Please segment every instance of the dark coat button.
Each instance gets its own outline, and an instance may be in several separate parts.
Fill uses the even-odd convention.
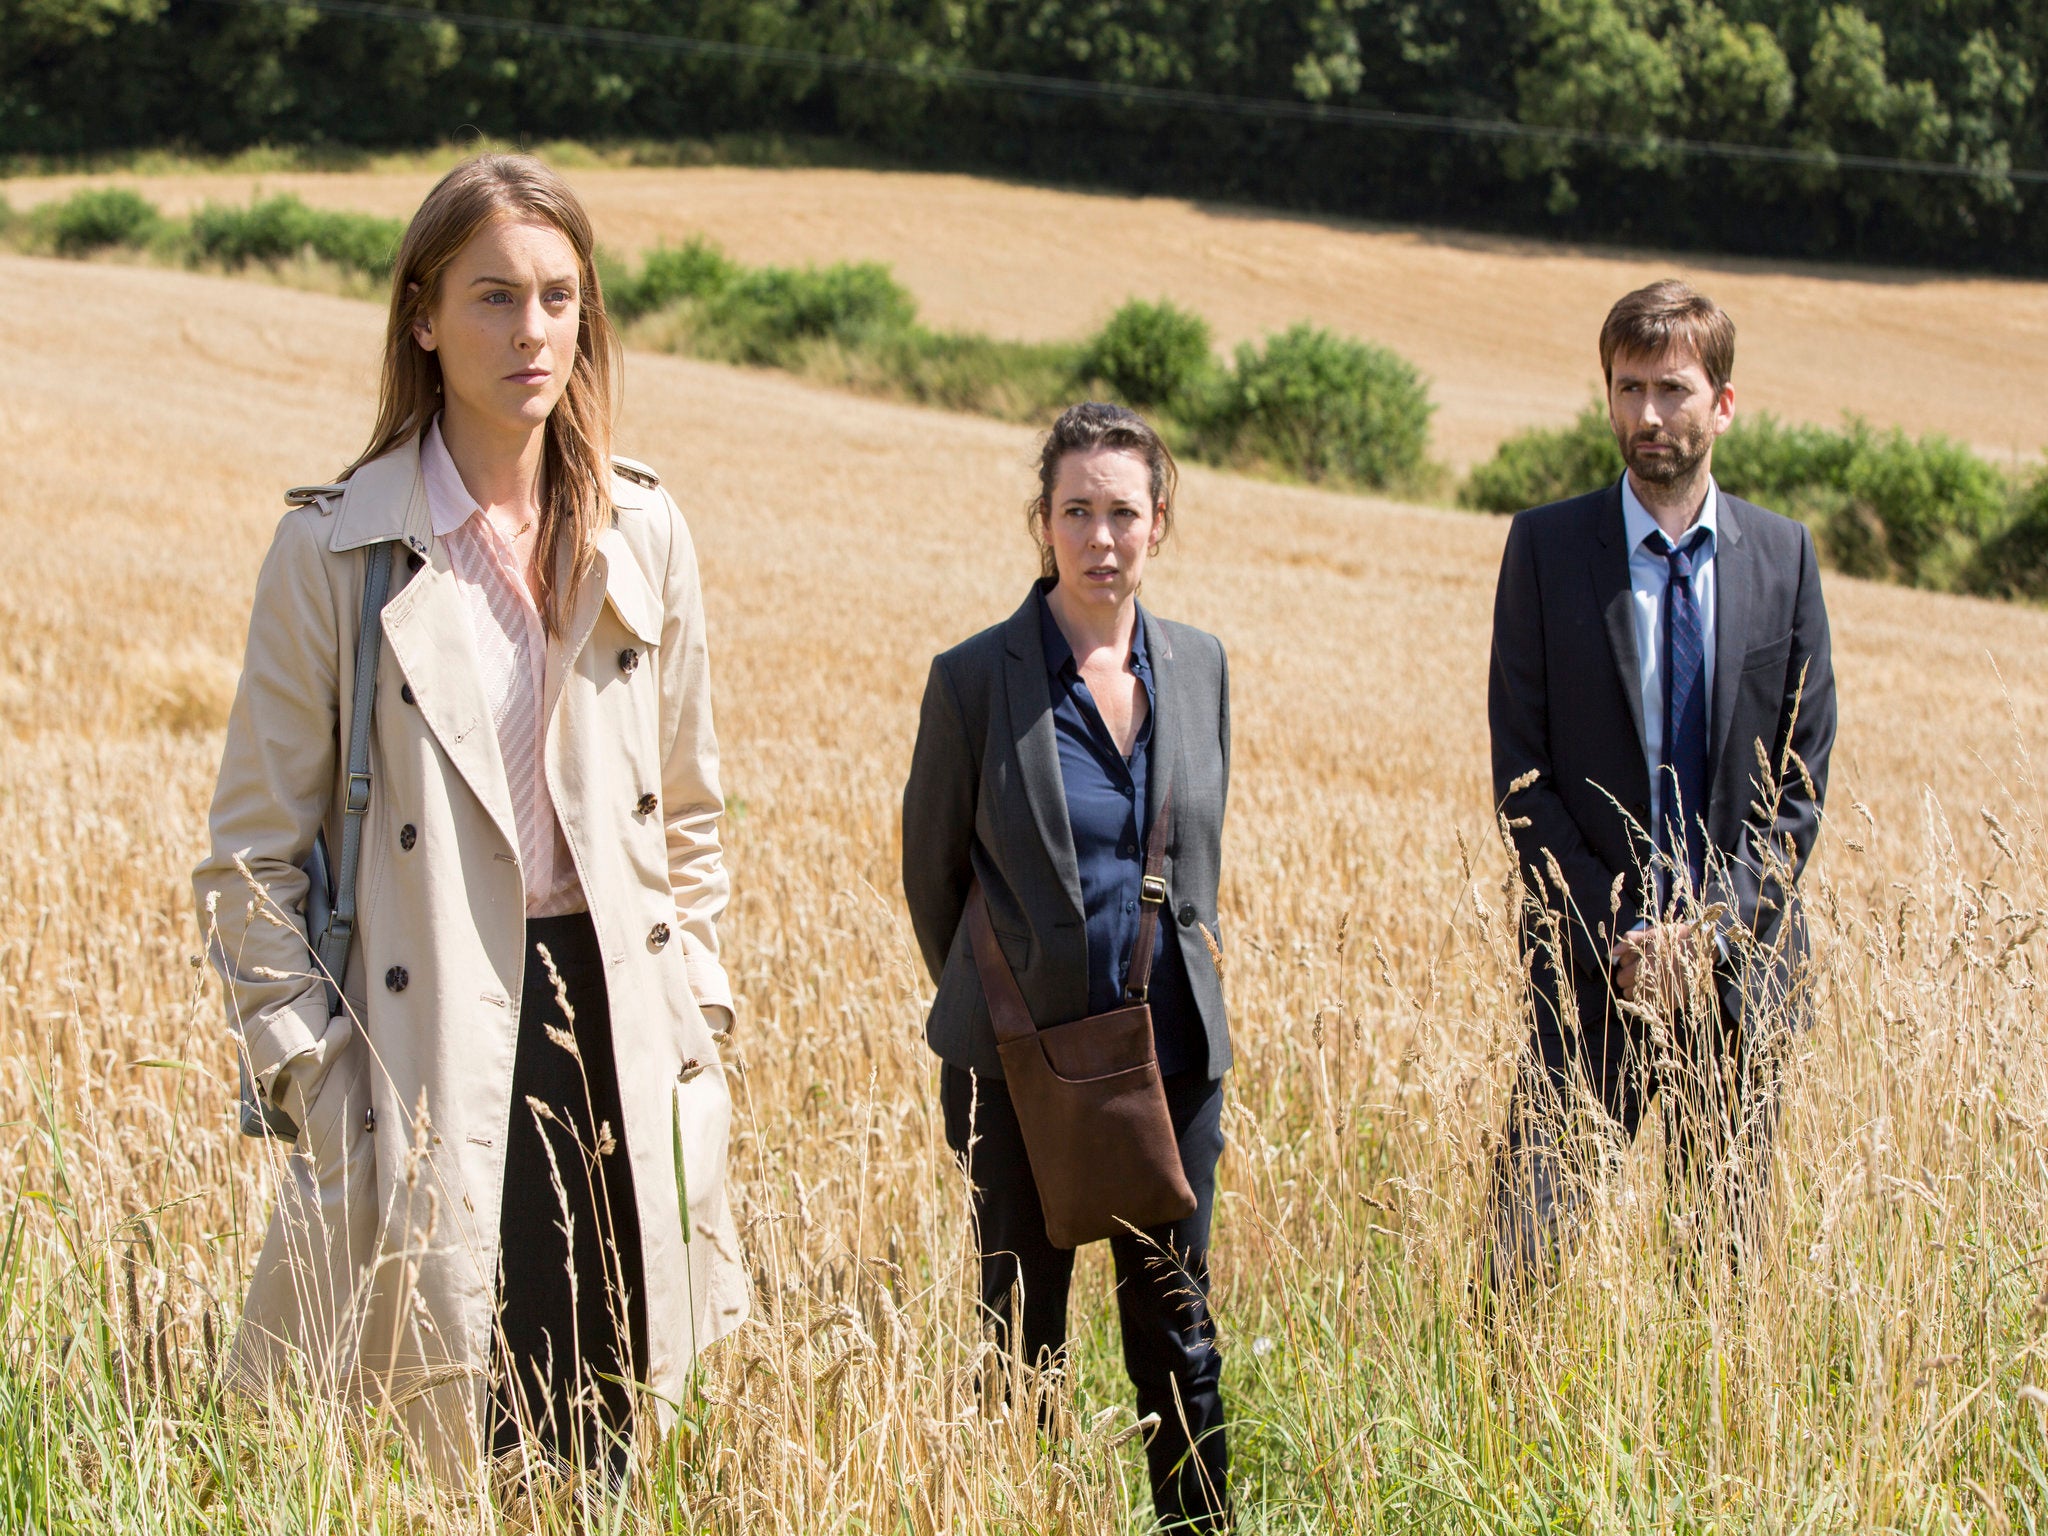
[[[399,834],[399,842],[402,849],[409,852],[415,847],[417,840],[417,831],[415,826],[411,824],[405,824]]]
[[[409,553],[407,558],[409,571],[416,572],[421,568],[424,562],[422,555],[415,550]]]
[[[395,993],[404,991],[409,984],[409,973],[404,966],[393,966],[386,972],[385,983],[388,989]]]
[[[636,803],[636,813],[642,816],[651,816],[657,811],[659,804],[658,797],[654,793],[650,792],[642,795]]]
[[[649,948],[658,951],[665,947],[671,937],[671,929],[667,923],[656,923],[650,931],[648,938]]]
[[[639,662],[639,654],[637,650],[632,648],[626,648],[618,654],[618,663],[621,671],[629,674],[635,670]]]
[[[366,1107],[364,1128],[366,1133],[374,1133],[376,1125],[376,1114],[374,1105]]]
[[[416,697],[410,684],[404,684],[401,689],[401,697],[403,702],[409,705],[416,704]]]
[[[1180,925],[1184,927],[1193,926],[1197,920],[1198,914],[1195,906],[1191,903],[1185,903],[1180,908],[1177,915]]]

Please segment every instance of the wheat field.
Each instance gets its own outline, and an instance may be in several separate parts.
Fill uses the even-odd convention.
[[[926,991],[896,884],[897,802],[929,655],[1012,610],[1036,566],[1022,520],[1033,440],[1019,429],[822,392],[785,377],[634,354],[621,447],[664,472],[699,541],[710,624],[736,895],[725,935],[740,1005],[734,1178],[756,1319],[712,1355],[681,1429],[622,1498],[568,1486],[500,1504],[420,1482],[376,1425],[311,1403],[260,1410],[214,1391],[213,1368],[260,1234],[270,1153],[233,1132],[231,1056],[188,898],[255,571],[287,485],[332,476],[365,436],[381,316],[372,305],[222,277],[0,257],[20,316],[0,392],[0,1086],[0,1523],[11,1531],[1142,1531],[1148,1506],[1101,1254],[1085,1254],[1076,1283],[1077,1371],[1049,1429],[976,1393],[971,1240],[919,1025]],[[2048,728],[2048,613],[1835,579],[1830,586],[1843,719],[1827,826],[1814,870],[1821,1022],[1796,1046],[1765,1259],[1741,1284],[1673,1285],[1655,1135],[1597,1177],[1579,1248],[1554,1291],[1489,1324],[1473,1298],[1486,1182],[1518,1043],[1507,880],[1487,780],[1483,690],[1498,520],[1193,472],[1147,603],[1220,634],[1232,655],[1236,753],[1222,901],[1227,989],[1237,1041],[1214,1261],[1244,1531],[2036,1531],[2048,1506],[2048,1034],[2042,1022],[2048,834],[2031,754]]]
[[[1385,226],[1171,198],[1094,194],[962,176],[845,169],[621,168],[571,163],[565,167],[608,245],[625,254],[705,235],[748,264],[882,260],[917,298],[927,324],[1021,340],[1072,340],[1093,332],[1124,299],[1169,297],[1209,318],[1224,349],[1306,319],[1391,346],[1418,366],[1437,401],[1432,451],[1460,474],[1489,455],[1505,435],[1528,426],[1566,423],[1601,385],[1594,339],[1607,308],[1620,293],[1665,276],[1689,277],[1727,307],[1742,331],[1738,385],[1743,406],[1833,428],[1851,411],[1881,426],[1953,435],[1998,462],[2036,462],[2048,439],[2036,402],[2048,389],[2048,282],[1549,245],[1447,231]],[[0,196],[24,210],[89,185],[132,186],[171,215],[288,191],[319,207],[407,217],[445,166],[438,160],[409,168],[345,172],[193,172],[0,179]]]

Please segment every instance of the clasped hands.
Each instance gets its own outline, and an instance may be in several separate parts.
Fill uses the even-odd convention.
[[[1650,924],[1625,934],[1609,948],[1613,988],[1621,1000],[1671,1008],[1685,992],[1688,965],[1701,963],[1700,949],[1706,933],[1697,922]]]

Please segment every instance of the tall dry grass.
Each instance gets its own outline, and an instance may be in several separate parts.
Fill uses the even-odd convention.
[[[563,1487],[499,1507],[422,1484],[377,1425],[313,1404],[260,1412],[215,1391],[213,1368],[264,1220],[267,1153],[233,1133],[230,1055],[187,896],[253,577],[283,486],[333,474],[367,431],[377,314],[347,301],[177,273],[0,259],[26,325],[0,387],[0,1078],[0,1523],[10,1529],[196,1531],[1086,1531],[1142,1529],[1146,1500],[1100,1255],[1084,1255],[1077,1284],[1078,1372],[1050,1433],[979,1398],[965,1193],[944,1149],[920,1020],[926,992],[896,890],[896,803],[928,655],[1014,607],[1034,566],[1021,521],[1029,435],[662,357],[631,359],[626,448],[661,467],[689,515],[704,559],[737,891],[725,934],[740,1002],[735,1173],[757,1319],[713,1354],[679,1431],[623,1500]],[[1221,634],[1232,653],[1237,751],[1221,915],[1236,1040],[1215,1260],[1241,1505],[1247,1530],[2035,1530],[2048,1497],[2041,1340],[2048,1325],[2048,1067],[2039,1000],[2048,858],[2033,748],[2048,721],[2042,613],[1838,581],[1831,586],[1844,714],[1828,828],[1808,886],[1818,927],[1820,1019],[1794,1052],[1766,1253],[1747,1280],[1674,1284],[1656,1135],[1603,1171],[1560,1285],[1488,1325],[1473,1291],[1487,1184],[1519,1037],[1505,877],[1486,781],[1482,683],[1498,523],[1190,473],[1183,527],[1147,601]]]

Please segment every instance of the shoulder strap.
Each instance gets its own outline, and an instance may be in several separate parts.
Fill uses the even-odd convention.
[[[382,541],[368,548],[356,653],[340,855],[335,868],[334,898],[328,922],[315,941],[315,953],[326,975],[331,1013],[339,1011],[357,912],[357,879],[364,821],[371,795],[370,746],[381,644],[381,613],[389,597],[394,545]]]
[[[1126,970],[1125,1000],[1131,1002],[1147,1002],[1160,915],[1169,894],[1164,874],[1172,816],[1173,790],[1170,780],[1148,840],[1140,894],[1140,917],[1132,955]]]

